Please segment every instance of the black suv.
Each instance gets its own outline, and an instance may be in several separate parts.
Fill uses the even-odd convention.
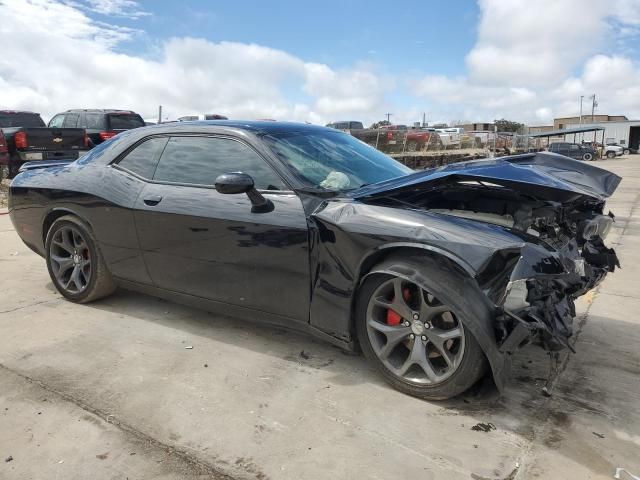
[[[582,145],[574,143],[563,142],[549,144],[548,151],[566,156],[578,160],[590,161],[595,159],[597,155],[596,151],[593,147],[586,145]]]
[[[55,115],[49,122],[48,127],[76,127],[85,128],[88,136],[93,145],[97,145],[123,131],[145,126],[145,122],[140,115],[132,111],[128,110],[92,109],[74,109]]]

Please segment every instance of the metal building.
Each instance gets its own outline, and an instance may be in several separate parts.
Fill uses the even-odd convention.
[[[628,120],[626,121],[618,121],[600,122],[576,124],[569,124],[566,128],[595,127],[604,128],[604,144],[617,144],[621,146],[637,149],[640,147],[640,120]],[[594,132],[581,134],[585,136],[579,140],[587,142],[594,141]],[[600,141],[599,137],[596,141]]]

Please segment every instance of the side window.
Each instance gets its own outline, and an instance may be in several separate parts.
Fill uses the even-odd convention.
[[[65,117],[64,121],[62,126],[65,128],[74,128],[76,127],[78,122],[79,114],[66,114]]]
[[[51,128],[62,128],[63,123],[65,118],[65,115],[61,114],[54,116],[50,121],[48,126]]]
[[[252,149],[246,145],[237,141],[225,138],[203,137],[172,137],[167,144],[154,175],[154,180],[170,182],[209,185],[213,185],[220,174],[232,172],[243,172],[252,176],[257,189],[268,190],[278,190],[287,189],[282,181],[268,164]]]
[[[128,170],[144,178],[152,179],[159,158],[167,142],[167,137],[155,137],[147,140],[137,146],[118,162],[119,166]]]
[[[570,150],[575,151],[579,150],[581,148],[576,144],[571,144],[570,146]]]
[[[105,129],[105,122],[104,115],[100,114],[85,114],[86,122],[86,129]]]

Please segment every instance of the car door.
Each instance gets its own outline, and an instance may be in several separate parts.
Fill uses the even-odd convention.
[[[574,159],[581,159],[583,154],[581,149],[579,145],[575,144],[569,144],[568,152],[566,155]]]
[[[307,222],[301,201],[287,186],[271,166],[249,145],[237,139],[226,137],[188,135],[170,137],[151,181],[144,188],[135,206],[135,216],[140,244],[149,273],[156,287],[262,311],[306,322],[308,318],[310,287]],[[252,213],[252,204],[246,194],[220,194],[213,186],[220,173],[242,171],[251,175],[258,190],[273,203],[273,210],[262,213]]]

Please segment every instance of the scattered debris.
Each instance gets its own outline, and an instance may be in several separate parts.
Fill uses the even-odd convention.
[[[605,435],[601,434],[597,432],[592,432],[592,434],[600,438],[605,438]]]
[[[8,462],[6,463],[13,461],[13,457],[12,456],[8,456],[5,460],[5,462]]]
[[[185,346],[185,349],[193,349],[193,346],[191,345],[187,346]]]
[[[95,455],[97,456],[95,457],[101,460],[104,460],[108,458],[108,453],[110,452],[105,452],[107,453]]]
[[[204,368],[208,368],[208,364],[205,363],[204,366]]]
[[[550,391],[548,390],[547,386],[544,386],[541,391],[543,395],[543,396],[547,397],[551,397],[552,395]]]
[[[471,427],[471,430],[477,431],[488,432],[492,430],[496,430],[496,428],[494,424],[490,423],[477,423],[477,424]]]
[[[619,475],[622,473],[626,473],[629,478],[633,480],[640,480],[640,477],[636,476],[632,474],[624,468],[620,467],[617,467],[614,476],[615,479],[619,479],[623,478]]]
[[[308,353],[303,350],[299,353],[300,357],[306,360],[310,359],[311,358],[311,354]]]
[[[16,251],[9,254],[12,256],[17,256],[18,254],[18,252]]]
[[[64,460],[61,460],[57,463],[59,464],[63,464],[64,462]]]

